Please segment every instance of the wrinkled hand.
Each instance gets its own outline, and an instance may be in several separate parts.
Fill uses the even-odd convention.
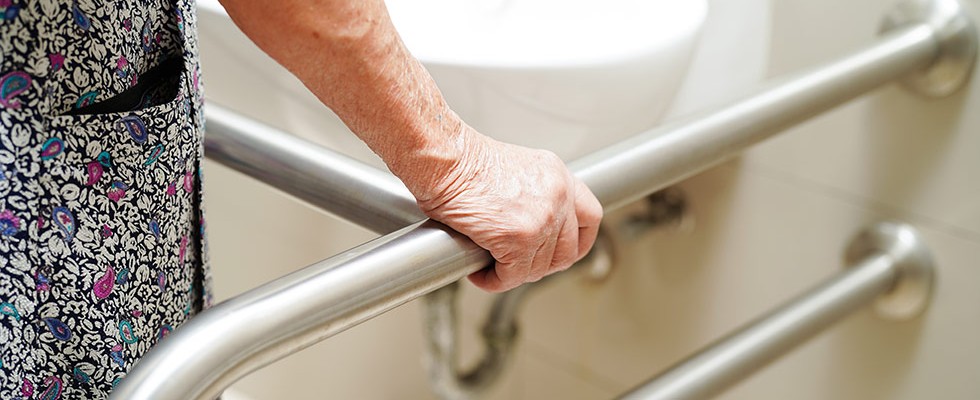
[[[418,60],[414,59],[398,35],[381,0],[325,0],[315,8],[304,2],[269,2],[238,0],[221,0],[231,17],[262,49],[293,72],[323,103],[331,108],[357,136],[385,161],[391,171],[405,183],[427,215],[470,237],[477,244],[490,251],[497,261],[495,267],[473,274],[470,278],[477,286],[490,291],[503,291],[569,266],[588,251],[595,239],[602,211],[596,199],[585,186],[570,174],[561,161],[552,153],[503,144],[486,138],[465,125],[449,108],[434,81]]]
[[[602,216],[601,205],[588,188],[568,170],[560,158],[549,151],[531,149],[499,142],[473,132],[467,136],[463,154],[457,165],[439,182],[432,198],[419,199],[419,205],[428,216],[445,224],[468,237],[481,247],[489,251],[496,261],[494,266],[469,275],[470,282],[483,289],[492,292],[506,291],[527,282],[534,282],[549,274],[566,269],[587,254],[595,241]]]

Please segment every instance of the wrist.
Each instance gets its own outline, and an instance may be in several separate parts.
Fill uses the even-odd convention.
[[[424,136],[422,140],[409,146],[403,146],[397,151],[387,157],[382,156],[392,173],[399,177],[416,198],[420,204],[428,204],[451,195],[447,192],[454,187],[456,182],[464,181],[476,173],[473,163],[468,161],[477,158],[485,146],[484,142],[485,138],[461,121],[457,115],[447,108],[445,113],[441,114],[440,123]]]

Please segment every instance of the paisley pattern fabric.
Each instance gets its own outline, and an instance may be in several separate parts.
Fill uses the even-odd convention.
[[[0,399],[102,399],[148,349],[210,302],[203,214],[201,209],[202,109],[192,0],[0,0]]]

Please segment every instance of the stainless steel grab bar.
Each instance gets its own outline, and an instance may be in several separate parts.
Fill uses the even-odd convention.
[[[705,399],[738,382],[854,311],[877,298],[880,313],[886,316],[905,318],[914,317],[926,306],[931,294],[934,267],[930,253],[911,226],[893,223],[880,223],[865,229],[853,239],[846,253],[851,267],[778,308],[737,330],[677,364],[621,397],[625,400],[666,400]]]
[[[151,350],[110,395],[119,399],[204,399],[216,397],[222,390],[245,374],[472,273],[492,262],[488,254],[461,235],[434,221],[424,221],[407,227],[259,287],[201,313]],[[785,128],[893,80],[940,65],[947,56],[946,49],[972,31],[949,36],[946,27],[921,22],[898,27],[868,47],[842,59],[791,78],[736,103],[708,114],[648,131],[572,163],[570,168],[594,190],[607,211],[682,179],[730,157]],[[291,175],[284,160],[266,159],[270,162],[254,167],[271,175]],[[302,186],[280,181],[276,186],[305,200]],[[208,145],[212,152],[224,148],[220,145]],[[348,183],[360,188],[353,179]],[[347,209],[338,212],[346,217]]]
[[[209,102],[206,108],[207,128],[205,147],[207,157],[276,188],[322,210],[378,233],[389,233],[425,219],[408,189],[393,175],[300,138],[262,124]]]

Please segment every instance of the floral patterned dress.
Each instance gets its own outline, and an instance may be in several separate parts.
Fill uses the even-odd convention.
[[[102,399],[150,347],[210,303],[204,227],[201,206],[202,113],[193,0],[0,0],[0,399]]]

